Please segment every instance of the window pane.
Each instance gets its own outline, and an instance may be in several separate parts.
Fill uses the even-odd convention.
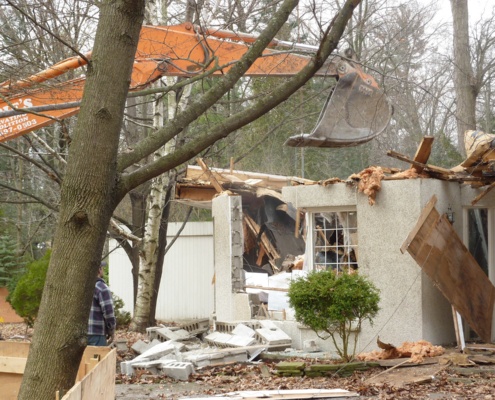
[[[468,212],[469,251],[474,257],[485,273],[488,275],[488,209],[469,209]]]
[[[358,256],[357,217],[356,212],[322,212],[313,214],[314,220],[314,261],[315,269],[331,269],[337,271],[350,271],[358,269]]]

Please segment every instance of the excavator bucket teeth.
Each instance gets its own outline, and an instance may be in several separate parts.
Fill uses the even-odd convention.
[[[338,80],[335,88],[328,98],[318,120],[316,127],[311,134],[303,134],[290,137],[284,144],[293,147],[325,147],[334,148],[355,146],[369,141],[378,135],[387,127],[392,115],[392,109],[385,95],[380,89],[365,82],[357,72],[353,72],[342,77]]]

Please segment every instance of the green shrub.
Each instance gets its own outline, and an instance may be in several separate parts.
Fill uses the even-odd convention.
[[[22,317],[28,326],[32,326],[37,316],[41,300],[42,293],[45,281],[50,258],[51,251],[48,250],[41,259],[29,263],[26,267],[26,272],[20,277],[14,290],[7,299],[10,303],[18,315]]]
[[[341,274],[337,275],[331,271],[319,271],[311,273],[292,282],[288,290],[289,303],[294,310],[296,320],[313,330],[320,338],[325,339],[331,337],[340,357],[349,362],[354,356],[357,343],[357,334],[354,335],[353,349],[349,353],[349,343],[353,328],[359,331],[363,321],[368,320],[372,324],[372,320],[379,311],[379,291],[373,284],[364,277],[358,274]],[[323,331],[327,334],[325,337],[320,335]],[[336,340],[340,336],[341,344]]]
[[[113,293],[112,292],[112,296],[114,307],[114,312],[116,320],[117,327],[120,328],[125,327],[129,325],[131,321],[131,314],[127,311],[123,311],[124,304],[123,300],[119,297]]]

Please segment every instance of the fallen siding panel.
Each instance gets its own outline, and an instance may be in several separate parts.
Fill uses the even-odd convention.
[[[423,270],[476,333],[487,343],[491,342],[492,320],[495,298],[495,288],[463,243],[445,216],[441,216],[434,207],[437,199],[434,195],[423,210],[415,227],[411,232],[401,248],[403,253],[407,250]]]

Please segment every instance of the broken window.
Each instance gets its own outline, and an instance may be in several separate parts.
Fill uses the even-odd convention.
[[[312,262],[313,269],[320,270],[333,270],[337,272],[352,272],[358,268],[358,248],[357,225],[357,213],[354,211],[342,211],[334,212],[327,211],[311,213],[310,221],[312,236],[310,240],[313,243]]]
[[[485,208],[467,209],[468,223],[468,249],[488,277],[489,275],[489,229],[488,231],[489,210]]]

